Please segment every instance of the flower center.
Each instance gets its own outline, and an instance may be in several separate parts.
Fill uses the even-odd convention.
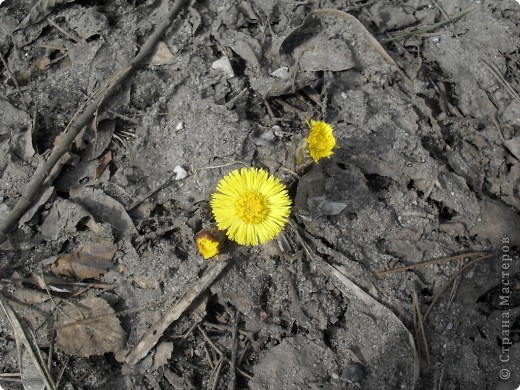
[[[320,136],[309,137],[309,147],[310,147],[316,150],[325,150],[327,147],[327,142],[325,138],[326,137]]]
[[[258,192],[247,192],[240,197],[235,203],[235,206],[238,217],[244,222],[250,224],[258,224],[263,221],[266,217],[268,213],[268,206],[266,200],[264,196]]]

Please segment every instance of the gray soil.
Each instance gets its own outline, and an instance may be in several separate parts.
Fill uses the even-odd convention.
[[[121,83],[118,91],[104,102],[37,194],[33,206],[9,232],[0,247],[1,293],[45,356],[50,356],[51,374],[63,389],[516,389],[520,384],[520,104],[520,6],[513,0],[307,1],[189,1],[164,35],[158,51]],[[39,1],[32,11],[29,2],[4,1],[0,6],[0,50],[5,62],[0,65],[0,221],[4,220],[24,192],[37,166],[44,161],[71,119],[95,91],[129,63],[163,19],[170,5],[168,1]],[[215,264],[199,255],[193,236],[213,223],[208,201],[220,177],[242,166],[263,167],[286,183],[294,202],[291,221],[277,240],[254,248],[229,243],[219,260],[230,263],[217,280],[165,330],[156,346],[135,366],[124,361],[146,331]],[[0,386],[6,389],[43,389],[42,381],[26,350],[20,359],[16,346],[20,333],[0,310],[0,371],[22,375],[0,378]],[[339,147],[331,158],[296,167],[295,147],[308,135],[308,119],[323,120],[333,125]],[[115,247],[99,274],[57,272],[58,259],[76,261],[84,245]],[[84,313],[119,313],[106,332],[90,322],[90,331],[66,333],[55,325],[86,307]],[[96,260],[86,259],[80,265],[96,269]],[[422,328],[418,319],[428,313]]]

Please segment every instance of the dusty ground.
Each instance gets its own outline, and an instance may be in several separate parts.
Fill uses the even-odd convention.
[[[1,245],[0,270],[4,305],[14,310],[45,356],[51,356],[51,375],[63,389],[184,389],[194,388],[315,389],[516,389],[520,384],[520,284],[518,256],[520,241],[520,152],[519,5],[514,1],[425,0],[398,1],[225,1],[192,1],[171,24],[156,54],[132,74],[102,106],[43,188],[39,199]],[[7,1],[0,6],[0,47],[5,63],[0,65],[0,221],[6,217],[72,117],[101,85],[131,61],[170,7],[167,1],[40,1],[32,13],[30,3]],[[230,263],[214,284],[163,333],[158,343],[136,366],[124,363],[143,335],[214,264],[201,258],[192,240],[197,231],[212,224],[208,200],[221,176],[242,165],[264,167],[287,183],[294,201],[293,222],[275,242],[252,248],[229,244],[221,260]],[[0,377],[0,386],[7,389],[44,388],[26,348],[19,365],[14,327],[0,312],[0,366],[2,373],[22,373],[22,377]],[[306,120],[313,118],[333,124],[339,146],[332,158],[306,167],[295,167],[294,148],[307,134]],[[382,271],[464,254],[458,258],[386,274]],[[60,328],[65,322],[103,315],[98,321]],[[415,313],[426,314],[424,333],[419,332]]]

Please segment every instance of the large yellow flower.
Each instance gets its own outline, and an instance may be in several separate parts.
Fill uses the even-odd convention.
[[[325,122],[311,120],[307,122],[310,128],[310,133],[307,139],[309,153],[316,163],[322,158],[327,158],[332,156],[334,149],[338,147],[336,144],[336,140],[333,134],[334,129],[331,125]]]
[[[233,171],[221,179],[211,200],[211,207],[219,229],[227,230],[226,234],[232,240],[242,245],[257,245],[273,239],[282,231],[290,215],[291,203],[286,187],[280,180],[270,175],[265,170],[256,168],[245,168]]]

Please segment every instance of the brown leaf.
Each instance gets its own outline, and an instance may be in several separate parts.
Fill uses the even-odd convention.
[[[73,276],[75,275],[71,264],[71,255],[69,254],[60,254],[53,264],[51,266],[51,271],[56,274],[67,276]]]
[[[110,315],[115,312],[106,301],[100,298],[92,296],[80,301],[78,306],[69,305],[65,305],[59,313],[56,321],[57,333],[56,339],[58,347],[66,353],[72,355],[87,357],[94,355],[101,355],[108,352],[115,352],[120,351],[125,346],[126,334],[122,328],[118,319],[115,315]],[[61,328],[64,325],[76,322],[81,320],[81,323]],[[93,319],[91,322],[87,319]]]
[[[50,299],[50,296],[42,291],[34,290],[21,287],[15,289],[12,294],[14,298],[16,298],[19,302],[30,305],[35,304],[40,304]]]
[[[70,254],[60,254],[51,267],[52,273],[68,276],[75,276],[81,279],[96,278],[109,270],[113,266],[111,261],[118,248],[110,241],[104,240],[94,243],[89,243],[83,244],[78,247]]]

